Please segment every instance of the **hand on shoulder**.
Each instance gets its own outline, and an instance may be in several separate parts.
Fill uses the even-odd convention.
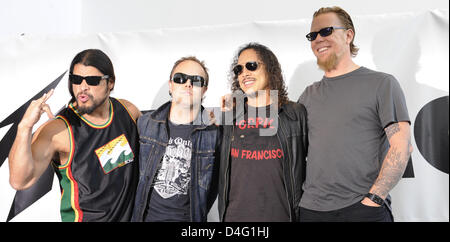
[[[128,110],[132,116],[134,120],[137,120],[142,114],[140,110],[133,104],[127,100],[123,99],[119,99],[120,102],[125,105]]]

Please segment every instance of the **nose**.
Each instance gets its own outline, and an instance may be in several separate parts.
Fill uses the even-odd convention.
[[[185,84],[185,87],[192,88],[193,87],[192,80],[190,79],[188,79]]]
[[[252,72],[250,71],[245,67],[244,67],[240,75],[240,76],[245,77],[250,76],[248,75]]]
[[[87,83],[85,79],[84,78],[81,84],[80,83],[80,87],[82,90],[86,90],[89,89],[89,85]]]
[[[311,41],[310,44],[311,49],[313,49],[313,50],[317,48],[315,47],[325,41],[325,38],[327,37],[323,37],[319,35],[318,35],[315,40]]]

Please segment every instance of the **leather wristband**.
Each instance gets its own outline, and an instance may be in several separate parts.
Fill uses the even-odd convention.
[[[382,198],[375,194],[369,193],[367,194],[366,195],[367,199],[368,198],[375,203],[379,205],[383,205],[384,204],[384,200]]]

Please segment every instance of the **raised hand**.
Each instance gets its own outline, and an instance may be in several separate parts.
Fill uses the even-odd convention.
[[[52,95],[54,91],[52,88],[48,93],[46,93],[40,98],[31,102],[24,115],[21,122],[20,122],[19,126],[26,128],[32,128],[39,120],[41,116],[44,112],[48,114],[47,115],[49,119],[53,119],[54,117],[53,113],[51,111],[49,106],[46,102]]]

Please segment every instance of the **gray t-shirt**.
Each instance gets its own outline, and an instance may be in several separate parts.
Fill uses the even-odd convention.
[[[330,211],[346,207],[359,201],[367,194],[374,183],[378,175],[389,145],[384,129],[393,122],[409,121],[409,117],[404,96],[398,81],[391,75],[361,67],[356,70],[340,76],[331,78],[324,77],[321,81],[315,83],[306,88],[298,101],[306,107],[308,113],[309,143],[306,174],[306,179],[303,185],[304,193],[301,200],[300,206],[309,209],[319,211]]]

